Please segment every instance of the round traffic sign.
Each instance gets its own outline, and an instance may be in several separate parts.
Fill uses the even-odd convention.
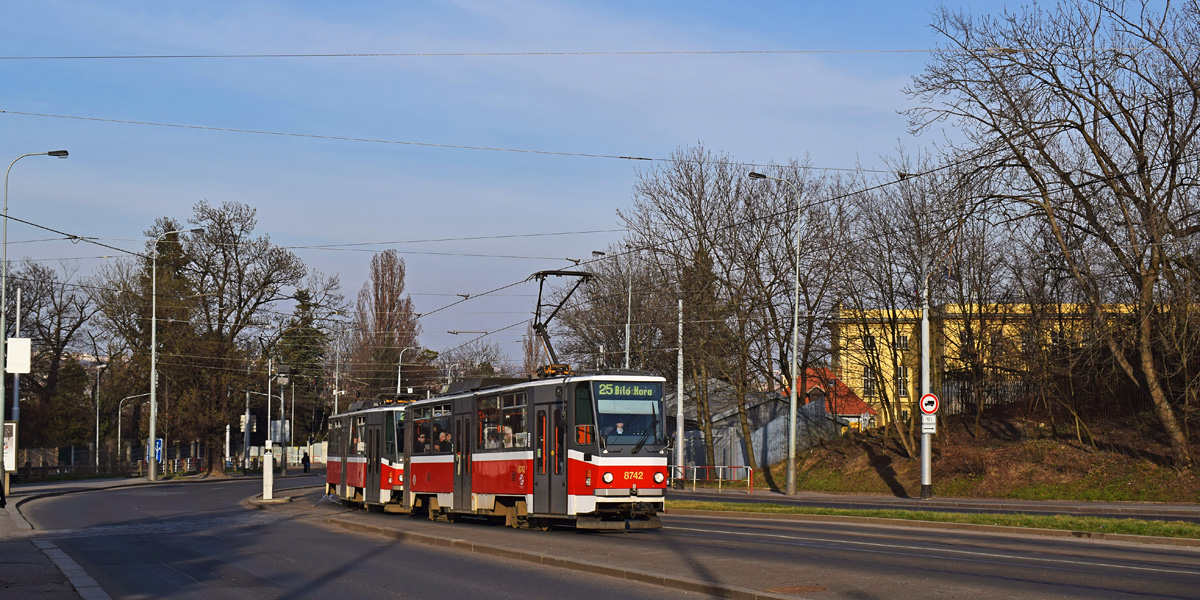
[[[940,403],[938,397],[931,393],[923,395],[920,399],[920,408],[922,413],[931,415],[937,413]]]

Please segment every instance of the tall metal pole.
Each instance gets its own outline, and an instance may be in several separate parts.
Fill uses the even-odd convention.
[[[148,477],[150,481],[155,481],[157,477],[157,446],[156,429],[157,407],[157,382],[158,378],[156,368],[157,347],[156,334],[157,319],[156,314],[156,301],[157,295],[156,288],[157,278],[156,273],[157,251],[158,243],[162,236],[160,236],[155,240],[151,255],[152,259],[152,313],[151,322],[152,328],[151,351],[150,392],[151,411],[149,419]]]
[[[65,158],[69,155],[64,149],[55,151],[23,154],[12,161],[6,171],[4,187],[3,223],[3,254],[0,260],[0,438],[3,437],[5,406],[6,381],[7,376],[5,359],[6,353],[7,333],[6,312],[7,300],[6,296],[7,282],[7,233],[8,211],[8,189],[9,175],[13,166],[19,160],[26,157],[44,155]],[[0,452],[0,483],[6,494],[9,488],[9,480],[2,450]]]
[[[15,422],[20,420],[19,416],[20,410],[19,399],[20,401],[20,375],[13,373],[12,411],[12,420]],[[22,288],[17,288],[15,319],[15,337],[20,337],[21,321],[21,308]]]
[[[243,439],[243,475],[250,470],[250,443],[251,429],[250,396],[250,391],[246,389],[245,410],[245,421]]]
[[[95,435],[94,458],[94,465],[98,472],[99,462],[99,454],[100,432],[99,420],[100,414],[99,394],[98,393],[101,375],[108,365],[106,364],[98,366],[96,380],[93,391],[93,398],[95,409]]]
[[[402,374],[403,358],[405,351],[412,349],[413,350],[420,349],[416,347],[406,347],[400,349],[400,354],[398,362],[397,376],[396,393],[398,395],[403,393],[402,384]],[[335,372],[335,382],[336,380],[336,370]]]
[[[789,426],[786,487],[786,493],[793,496],[796,492],[796,464],[798,388],[800,380],[797,370],[798,346],[798,329],[800,294],[800,250],[801,218],[800,189],[788,180],[753,172],[747,175],[753,179],[769,179],[783,183],[790,187],[795,194],[796,212],[795,290],[793,299],[794,305],[793,322],[789,371]]]
[[[282,449],[282,453],[280,457],[280,466],[281,474],[287,475],[288,451],[288,444],[290,441],[287,437],[287,430],[284,428],[287,422],[286,413],[285,390],[281,390],[280,399],[280,435],[283,440]],[[287,385],[286,380],[280,385]]]
[[[921,375],[921,397],[931,392],[930,370],[931,350],[931,343],[929,317],[930,302],[929,293],[929,273],[932,269],[932,262],[931,262],[924,277],[922,293],[921,326],[921,359],[920,363]],[[921,499],[928,499],[932,497],[931,473],[931,433],[926,433],[923,426],[921,438]]]
[[[296,417],[295,404],[295,390],[294,379],[290,380],[291,394],[291,420],[289,423],[289,443],[295,446],[296,442],[295,443],[294,433]]]
[[[121,418],[123,414],[123,403],[127,400],[150,395],[147,393],[143,393],[126,397],[121,399],[118,404],[118,445],[117,445],[119,456],[122,450],[122,427]]]
[[[683,298],[681,287],[678,300],[677,367],[676,437],[676,464],[678,469],[677,478],[681,480],[685,477],[684,464],[684,413],[683,409],[684,393],[684,364],[683,341]]]

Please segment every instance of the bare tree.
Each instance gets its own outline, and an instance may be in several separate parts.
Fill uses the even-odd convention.
[[[411,299],[405,292],[406,267],[402,258],[393,250],[387,250],[372,257],[368,279],[359,291],[354,318],[350,371],[353,389],[369,395],[394,391],[402,351],[407,349],[411,359],[419,345],[420,325],[416,318]]]
[[[1145,3],[1072,0],[1050,9],[1035,7],[994,17],[977,18],[942,8],[932,24],[953,51],[935,53],[925,72],[914,79],[908,91],[925,105],[909,113],[915,131],[947,119],[963,127],[977,163],[995,174],[998,199],[1009,202],[1013,210],[1045,222],[1078,287],[1085,293],[1093,317],[1113,360],[1129,380],[1137,383],[1149,398],[1179,467],[1191,466],[1192,456],[1173,404],[1182,399],[1169,397],[1162,367],[1179,349],[1162,347],[1158,288],[1186,280],[1173,251],[1189,246],[1200,231],[1200,206],[1195,192],[1197,137],[1200,127],[1200,4],[1192,0],[1158,10]],[[1113,302],[1133,307],[1128,330],[1120,326],[1125,317],[1108,309]]]
[[[78,282],[77,266],[69,262],[60,263],[61,271],[26,259],[8,278],[9,298],[16,298],[16,289],[23,291],[20,320],[23,337],[31,338],[33,346],[31,373],[21,378],[22,388],[33,395],[22,418],[26,425],[20,429],[24,443],[35,444],[84,443],[90,439],[90,401],[81,384],[89,378],[78,357],[79,351],[86,348],[82,334],[87,323],[96,310],[96,305]],[[15,314],[6,321],[15,330]],[[94,357],[86,361],[88,366],[95,367]]]

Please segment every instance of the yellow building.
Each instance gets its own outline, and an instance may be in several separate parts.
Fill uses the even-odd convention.
[[[940,396],[966,388],[979,389],[986,385],[992,390],[1011,389],[1052,350],[1077,346],[1091,322],[1085,305],[1060,305],[998,304],[946,304],[930,310],[931,354],[931,389]],[[916,406],[920,393],[920,309],[880,309],[859,311],[842,307],[831,324],[831,365],[835,373],[867,403],[878,411],[878,424],[886,424],[895,419],[906,421],[918,412]],[[1128,313],[1128,307],[1113,306],[1114,313]],[[948,408],[943,396],[943,411]]]

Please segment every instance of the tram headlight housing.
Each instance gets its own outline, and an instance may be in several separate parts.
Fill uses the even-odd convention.
[[[660,484],[665,481],[665,475],[661,472],[655,472],[653,478],[655,482]]]
[[[603,482],[607,484],[611,484],[615,478],[611,472],[605,472],[602,476]]]

